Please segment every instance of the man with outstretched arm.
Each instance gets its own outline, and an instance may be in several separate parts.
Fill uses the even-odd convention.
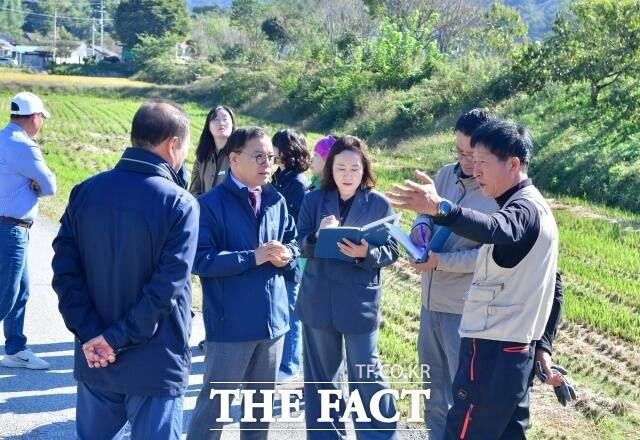
[[[540,349],[536,355],[536,347],[545,332],[553,308],[558,256],[558,230],[550,208],[527,174],[533,146],[531,136],[527,129],[511,121],[494,120],[486,123],[473,133],[471,140],[474,163],[474,175],[484,194],[496,200],[500,210],[490,215],[460,206],[443,198],[437,193],[433,181],[423,173],[416,173],[423,185],[407,181],[405,186],[394,185],[388,195],[395,207],[409,209],[431,216],[436,224],[445,225],[457,234],[483,244],[479,250],[473,280],[466,297],[459,332],[462,339],[459,366],[453,384],[454,404],[448,414],[445,439],[524,439],[529,420],[529,394],[536,358],[546,373],[548,383],[556,384],[563,380],[562,374],[551,368],[549,356]]]
[[[418,358],[425,388],[430,390],[430,398],[425,401],[425,421],[431,439],[440,439],[444,436],[447,414],[453,403],[451,388],[458,365],[460,342],[458,331],[462,314],[464,298],[472,279],[479,247],[479,243],[450,232],[446,226],[438,225],[434,226],[428,215],[419,214],[414,222],[411,234],[415,242],[420,243],[426,231],[431,231],[432,243],[443,242],[442,246],[430,254],[425,263],[412,263],[413,267],[421,273],[422,299],[418,340]],[[434,180],[438,193],[458,204],[489,214],[498,209],[494,199],[485,196],[473,175],[473,150],[469,142],[473,132],[494,116],[478,108],[461,115],[454,127],[456,163],[446,165],[439,170]]]

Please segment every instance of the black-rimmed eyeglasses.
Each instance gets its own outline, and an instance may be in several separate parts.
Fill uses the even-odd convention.
[[[272,154],[268,155],[260,153],[258,154],[253,155],[248,153],[242,152],[240,153],[251,157],[255,160],[257,165],[262,166],[263,166],[268,163],[267,162],[271,165],[274,165],[278,159],[278,156]]]

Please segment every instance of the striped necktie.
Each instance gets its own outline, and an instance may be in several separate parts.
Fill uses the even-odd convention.
[[[257,198],[255,192],[249,190],[249,192],[248,192],[250,204],[255,216],[257,217],[258,216],[257,203]]]

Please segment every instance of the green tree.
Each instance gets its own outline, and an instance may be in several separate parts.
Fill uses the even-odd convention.
[[[231,7],[231,13],[230,15],[231,25],[240,28],[250,31],[251,30],[260,30],[260,25],[266,11],[266,5],[257,0],[234,0]]]
[[[203,76],[207,76],[213,74],[212,65],[205,61],[188,62],[176,59],[175,52],[176,44],[183,40],[181,36],[168,33],[158,37],[144,34],[139,35],[140,41],[132,50],[134,60],[138,66],[137,78],[161,84],[185,84],[194,81]]]
[[[366,5],[368,12],[372,18],[377,18],[381,17],[385,15],[387,11],[383,0],[363,0],[363,3]]]
[[[24,20],[25,15],[22,9],[22,5],[20,0],[0,0],[0,31],[15,36],[20,35]]]
[[[423,21],[419,11],[417,11],[407,21],[406,26],[401,25],[398,21],[392,21],[387,18],[383,18],[380,27],[378,36],[369,42],[365,50],[364,58],[366,69],[374,73],[376,78],[376,82],[380,88],[397,87],[407,86],[421,79],[430,75],[434,68],[441,61],[441,54],[438,49],[435,39],[429,39],[424,37],[430,34],[430,30],[438,19],[438,14],[433,14],[428,21]]]
[[[269,34],[264,30],[262,25],[266,16],[270,11],[270,6],[258,0],[234,0],[231,6],[230,15],[230,25],[234,28],[240,30],[244,37],[244,41],[235,44],[227,50],[224,57],[230,60],[239,61],[242,57],[249,63],[255,66],[261,65],[272,61],[282,47],[282,43],[266,41]]]
[[[77,17],[86,18],[99,17],[97,9],[92,10],[89,0],[57,0],[58,8],[58,14],[63,17]],[[76,39],[88,40],[91,36],[91,22],[88,20],[80,20],[72,18],[60,18],[57,25],[66,28]]]
[[[53,28],[53,21],[38,14],[43,14],[52,15],[54,10],[53,6],[54,6],[53,2],[45,2],[41,3],[31,2],[24,2],[23,7],[25,12],[27,12],[24,23],[22,27],[23,31],[33,33],[34,31],[43,35],[48,35]]]
[[[23,7],[27,12],[22,29],[27,32],[36,32],[46,36],[51,36],[53,31],[53,16],[56,10],[59,17],[57,21],[58,33],[68,31],[70,39],[77,39],[88,40],[91,35],[91,23],[90,18],[95,18],[99,17],[99,12],[97,8],[92,8],[92,4],[90,0],[57,0],[55,1],[40,2],[26,1],[23,3]],[[106,29],[108,32],[108,25]]]
[[[291,38],[287,31],[282,24],[277,18],[273,17],[264,21],[261,25],[261,29],[269,40],[274,42],[278,45],[280,50],[290,43]]]
[[[133,48],[132,52],[134,57],[134,61],[140,64],[144,64],[156,58],[163,57],[174,57],[176,45],[180,42],[181,37],[170,33],[168,33],[158,37],[153,35],[141,34],[139,36],[140,42]]]
[[[482,56],[495,56],[506,60],[511,58],[519,46],[524,43],[527,36],[527,25],[520,16],[517,10],[506,6],[499,2],[494,2],[487,11],[482,14],[480,24],[470,32],[470,40]]]
[[[224,11],[220,6],[216,5],[206,5],[202,6],[196,6],[192,8],[192,15],[197,15],[208,14],[212,13],[218,15],[222,15]]]
[[[517,57],[514,72],[522,88],[540,88],[548,81],[570,84],[584,81],[590,85],[590,98],[592,106],[597,106],[601,91],[627,77],[636,76],[640,68],[640,4],[635,0],[576,0],[570,7],[568,12],[558,17],[552,27],[553,34],[542,44],[527,46]]]
[[[184,0],[125,0],[118,5],[114,18],[114,26],[117,37],[126,48],[131,48],[140,42],[140,35],[145,34],[149,36],[161,37],[166,34],[172,34],[180,38],[186,37],[190,30],[190,21]]]

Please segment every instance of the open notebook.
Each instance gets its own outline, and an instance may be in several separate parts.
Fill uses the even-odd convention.
[[[398,226],[394,224],[388,224],[387,226],[389,233],[406,251],[410,259],[418,263],[427,262],[429,250],[436,252],[441,250],[445,242],[451,233],[449,229],[445,227],[440,228],[434,235],[426,248],[424,247],[417,246],[407,234]]]
[[[352,242],[359,244],[363,238],[372,246],[380,246],[384,245],[388,242],[390,233],[388,228],[398,221],[400,214],[394,214],[360,227],[354,227],[346,226],[326,228],[320,229],[315,248],[314,257],[319,258],[329,258],[347,261],[352,261],[353,259],[343,254],[336,244],[346,238]]]

